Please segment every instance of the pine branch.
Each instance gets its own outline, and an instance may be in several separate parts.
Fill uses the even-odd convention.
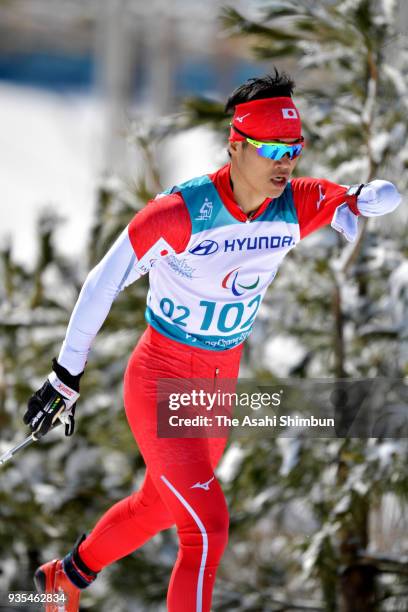
[[[229,119],[225,116],[223,103],[205,98],[189,97],[183,101],[183,106],[187,114],[184,126],[188,128],[203,125],[209,125],[215,129],[227,128],[229,124]]]
[[[261,25],[255,21],[247,19],[240,14],[237,10],[230,7],[226,7],[221,10],[220,18],[222,25],[226,29],[230,36],[254,35],[268,39],[280,41],[285,41],[290,40],[297,41],[299,36],[295,33],[291,33],[278,28]]]
[[[398,557],[394,555],[387,555],[379,553],[374,553],[363,550],[358,550],[358,562],[363,565],[371,565],[377,569],[381,573],[394,573],[408,576],[408,556],[404,556]]]

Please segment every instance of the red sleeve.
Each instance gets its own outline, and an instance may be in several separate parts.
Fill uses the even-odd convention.
[[[134,250],[139,261],[152,248],[161,237],[178,253],[183,252],[186,248],[191,236],[192,227],[189,213],[181,194],[177,193],[157,198],[149,201],[145,208],[138,212],[129,224],[129,237]]]
[[[347,203],[354,214],[358,215],[360,214],[357,208],[357,197],[354,195],[345,195],[348,188],[329,181],[325,179],[314,178],[310,177],[299,177],[291,180],[292,192],[297,213],[300,229],[300,238],[302,239],[311,233],[326,225],[331,223],[335,211],[338,206],[343,203]]]

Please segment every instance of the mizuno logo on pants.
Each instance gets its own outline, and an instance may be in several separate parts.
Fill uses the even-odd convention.
[[[202,483],[198,482],[190,487],[191,488],[201,488],[207,491],[209,490],[209,486],[211,482],[215,479],[215,477],[214,475],[211,479],[204,483]]]

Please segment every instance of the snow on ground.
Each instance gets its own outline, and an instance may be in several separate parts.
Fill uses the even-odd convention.
[[[102,109],[96,98],[64,95],[41,91],[33,88],[18,87],[2,83],[0,87],[0,114],[2,118],[2,128],[0,136],[2,159],[0,174],[0,238],[3,242],[6,234],[12,237],[13,251],[19,261],[31,261],[35,252],[35,220],[39,210],[46,205],[53,205],[60,214],[67,218],[67,222],[57,235],[60,241],[61,250],[66,253],[78,253],[83,247],[92,216],[96,180],[100,164]]]
[[[0,245],[7,235],[11,236],[14,254],[19,261],[31,262],[35,254],[35,223],[39,210],[45,206],[51,206],[67,220],[56,234],[62,253],[77,255],[84,249],[94,210],[96,188],[104,161],[103,143],[105,130],[103,101],[92,95],[64,95],[0,83],[0,114],[2,121],[0,140],[2,152],[2,163],[0,171]],[[227,160],[225,150],[220,149],[219,142],[211,131],[200,126],[175,136],[163,143],[159,159],[163,183],[165,187],[214,170]],[[136,158],[135,151],[129,150],[128,154]]]

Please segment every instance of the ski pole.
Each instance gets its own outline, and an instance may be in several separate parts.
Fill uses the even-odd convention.
[[[38,441],[43,436],[39,434],[37,438],[36,433],[32,433],[20,443],[7,451],[0,456],[0,466],[4,464],[12,458],[16,453],[32,444],[32,443]],[[59,420],[49,431],[57,427],[62,423]]]

